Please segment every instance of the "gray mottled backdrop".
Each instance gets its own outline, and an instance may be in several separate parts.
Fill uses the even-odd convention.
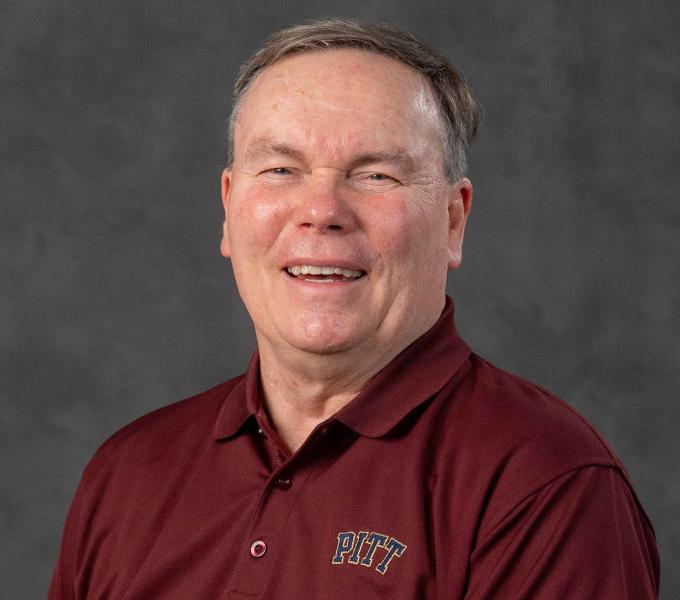
[[[311,17],[342,16],[397,22],[444,50],[464,72],[484,105],[484,118],[471,161],[476,192],[463,269],[450,278],[462,333],[477,351],[499,365],[551,388],[587,416],[621,455],[656,529],[663,560],[663,599],[680,598],[679,362],[680,250],[679,168],[680,94],[680,4],[672,2],[414,2],[391,0],[370,2],[172,1],[19,0],[0,3],[0,399],[2,598],[41,598],[46,592],[67,507],[85,462],[107,436],[138,415],[209,387],[240,372],[255,344],[250,324],[237,295],[229,266],[217,252],[222,218],[217,183],[225,155],[225,117],[230,106],[229,89],[238,65],[271,29]]]

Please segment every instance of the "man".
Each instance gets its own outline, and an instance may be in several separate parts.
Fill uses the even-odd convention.
[[[49,598],[207,598],[406,598],[488,599],[492,598],[647,599],[658,595],[659,567],[653,532],[619,460],[585,421],[547,391],[497,369],[472,353],[454,330],[452,302],[444,296],[447,271],[461,264],[463,235],[472,200],[472,185],[465,175],[465,151],[477,128],[477,109],[469,88],[447,62],[407,34],[390,27],[346,21],[325,21],[288,29],[276,35],[243,67],[235,89],[229,164],[221,179],[225,215],[221,252],[231,259],[239,290],[255,326],[259,349],[243,376],[136,420],[105,443],[87,467],[68,518]]]

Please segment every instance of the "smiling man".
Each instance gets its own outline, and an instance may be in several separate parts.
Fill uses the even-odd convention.
[[[67,521],[49,598],[276,598],[505,599],[509,598],[644,599],[657,597],[659,572],[653,532],[619,460],[585,420],[543,389],[497,369],[473,353],[455,332],[452,301],[444,296],[447,271],[461,265],[463,236],[472,201],[472,186],[465,174],[465,151],[477,129],[477,108],[470,90],[446,60],[409,35],[392,27],[334,20],[293,27],[276,34],[244,66],[235,87],[229,163],[221,178],[225,219],[221,250],[232,262],[239,291],[254,324],[259,349],[243,376],[139,419],[105,442],[86,469]]]
[[[231,258],[240,293],[255,324],[261,365],[261,379],[268,413],[278,434],[290,449],[296,451],[316,425],[330,417],[357,395],[369,379],[436,322],[444,306],[447,268],[459,267],[464,228],[473,192],[468,179],[446,177],[444,163],[445,128],[434,91],[424,75],[388,56],[353,48],[340,48],[332,51],[296,53],[282,58],[248,84],[233,121],[233,164],[223,173],[223,195],[226,217],[222,253]]]

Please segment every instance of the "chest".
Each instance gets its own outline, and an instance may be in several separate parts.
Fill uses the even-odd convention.
[[[246,443],[217,445],[196,458],[190,469],[176,475],[171,464],[151,465],[137,474],[147,484],[120,497],[122,503],[93,509],[90,542],[84,553],[83,597],[136,599],[147,598],[279,598],[349,598],[389,597],[394,599],[435,598],[439,588],[448,590],[447,597],[462,597],[465,588],[468,560],[474,534],[469,525],[475,518],[464,496],[447,482],[447,490],[441,488],[436,457],[395,441],[355,439],[349,436],[330,443],[317,443],[295,460],[276,463],[257,439]]]

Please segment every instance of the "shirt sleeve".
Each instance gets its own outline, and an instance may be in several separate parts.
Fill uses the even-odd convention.
[[[469,583],[465,600],[554,600],[590,600],[594,599],[651,600],[659,596],[659,559],[653,531],[646,516],[640,507],[625,477],[617,467],[589,466],[564,474],[525,498],[481,538],[471,557]]]

